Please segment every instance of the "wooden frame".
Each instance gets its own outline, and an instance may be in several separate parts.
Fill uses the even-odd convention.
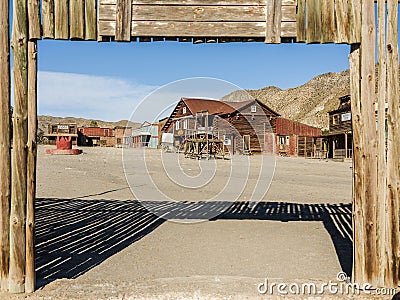
[[[266,43],[292,42],[323,43],[331,42],[351,44],[350,63],[354,142],[353,233],[354,257],[353,281],[358,282],[368,282],[374,286],[393,287],[399,284],[400,248],[399,223],[400,157],[398,53],[398,0],[378,0],[378,98],[375,93],[375,21],[374,2],[366,0],[296,0],[140,0],[100,0],[98,9],[95,0],[43,0],[41,13],[39,0],[13,0],[13,20],[12,39],[14,66],[13,152],[11,156],[9,111],[10,107],[9,14],[8,1],[0,1],[0,101],[1,105],[0,128],[0,288],[12,293],[31,292],[35,289],[34,244],[34,217],[36,150],[35,138],[36,130],[37,79],[36,40],[42,38],[100,40],[117,41],[178,39],[186,41],[194,38],[198,41],[262,41]],[[385,114],[388,122],[387,150],[385,136]],[[375,120],[377,102],[378,128]],[[166,14],[172,5],[175,11]]]

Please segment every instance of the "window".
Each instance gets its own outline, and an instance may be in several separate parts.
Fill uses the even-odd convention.
[[[183,124],[183,129],[188,129],[188,119],[184,119]]]
[[[252,113],[256,113],[257,109],[257,106],[256,105],[252,105],[251,107],[251,111]]]
[[[178,125],[180,125],[179,122],[180,121],[176,121],[175,125],[175,129],[178,130],[180,129],[180,126]]]
[[[183,114],[186,114],[187,109],[185,108],[187,107],[183,107]]]
[[[338,125],[340,122],[340,115],[333,115],[333,117],[332,121],[333,125]]]
[[[231,145],[231,140],[230,135],[224,135],[223,138],[223,144],[227,146]]]

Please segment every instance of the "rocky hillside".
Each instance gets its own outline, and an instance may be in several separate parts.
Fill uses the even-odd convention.
[[[117,126],[127,126],[128,122],[127,120],[123,120],[116,122],[107,122],[99,120],[86,119],[82,118],[66,117],[41,116],[38,116],[38,127],[39,131],[45,132],[47,133],[48,124],[66,123],[76,123],[78,127],[90,126],[93,121],[96,122],[99,127],[106,127],[113,128]],[[129,126],[136,128],[141,125],[137,123],[129,122]]]
[[[258,90],[236,91],[222,98],[222,100],[229,101],[242,101],[255,98],[261,101],[286,118],[298,121],[306,124],[323,128],[327,128],[329,120],[327,112],[337,107],[339,103],[338,98],[350,93],[350,87],[349,70],[337,73],[332,72],[320,75],[312,79],[304,85],[294,88],[283,90],[272,86],[263,88]]]

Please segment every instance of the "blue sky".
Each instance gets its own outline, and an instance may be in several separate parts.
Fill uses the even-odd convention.
[[[243,89],[256,89],[272,85],[285,89],[302,85],[315,76],[328,72],[338,72],[348,68],[349,45],[316,45],[294,44],[268,45],[256,43],[198,44],[172,42],[134,43],[108,43],[44,40],[39,42],[39,113],[49,115],[86,117],[113,121],[129,118],[131,112],[145,96],[159,87],[174,81],[192,77],[211,77],[227,81]],[[144,114],[143,119],[148,118]]]

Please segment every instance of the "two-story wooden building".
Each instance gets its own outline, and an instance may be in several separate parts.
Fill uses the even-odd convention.
[[[194,134],[208,134],[223,141],[226,148],[233,154],[238,154],[263,152],[267,146],[265,142],[265,133],[273,133],[272,124],[272,120],[280,115],[258,100],[253,100],[238,102],[230,102],[211,99],[181,98],[163,127],[162,132],[174,133],[174,143],[177,148],[185,139]]]
[[[238,102],[229,102],[216,100],[187,98],[181,98],[163,127],[161,132],[173,133],[175,147],[179,147],[186,139],[196,134],[205,134],[223,141],[226,149],[232,154],[265,153],[275,153],[279,155],[313,157],[316,150],[320,150],[321,144],[321,138],[315,139],[321,136],[321,129],[281,118],[279,114],[261,102],[257,99]]]
[[[324,135],[328,148],[328,158],[337,158],[341,159],[352,158],[353,148],[352,124],[351,103],[350,94],[339,98],[340,102],[338,108],[329,112],[329,132]]]

